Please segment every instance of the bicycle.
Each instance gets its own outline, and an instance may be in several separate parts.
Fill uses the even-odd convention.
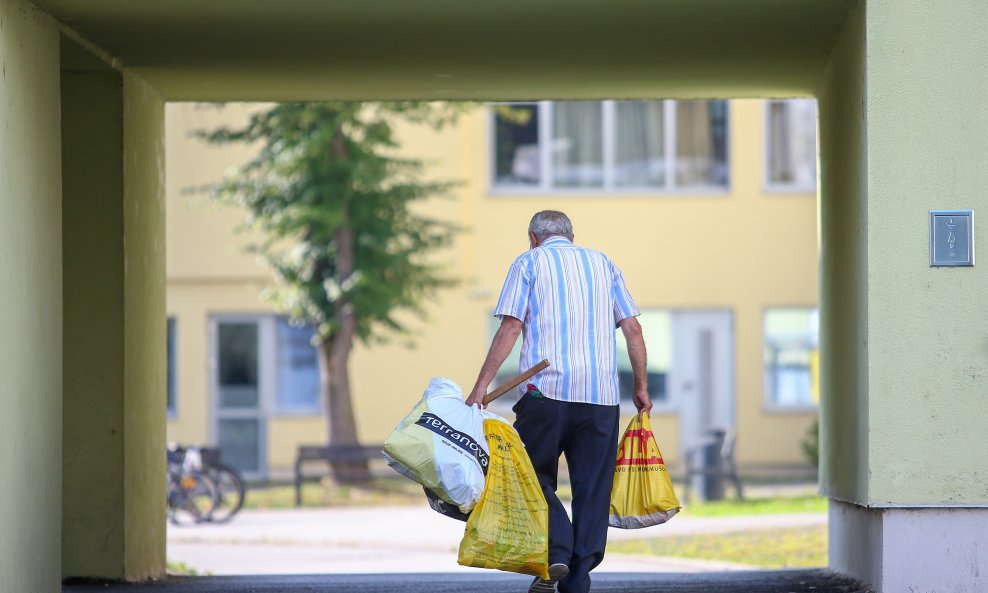
[[[167,491],[168,518],[175,525],[182,525],[188,522],[199,523],[208,520],[216,508],[219,498],[218,489],[214,482],[199,469],[201,462],[198,452],[192,452],[170,443],[167,453],[168,482]]]
[[[217,506],[209,516],[208,520],[215,523],[224,523],[230,521],[239,511],[243,507],[246,496],[246,484],[238,470],[220,461],[218,449],[200,447],[195,449],[199,451],[201,462],[201,470],[213,481],[217,489]]]

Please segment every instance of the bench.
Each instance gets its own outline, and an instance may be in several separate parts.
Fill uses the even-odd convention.
[[[332,473],[331,462],[365,462],[377,459],[383,459],[381,452],[384,445],[373,445],[305,445],[299,446],[294,467],[295,507],[301,506],[301,488],[303,480],[315,480]],[[327,472],[319,475],[307,475],[302,472],[303,465],[312,462],[322,462],[326,464]]]

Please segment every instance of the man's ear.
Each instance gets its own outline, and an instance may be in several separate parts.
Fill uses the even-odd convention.
[[[533,232],[528,232],[530,243],[531,248],[534,248],[540,246],[541,242],[538,238]]]

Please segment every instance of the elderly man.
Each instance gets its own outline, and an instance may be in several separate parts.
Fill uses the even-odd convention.
[[[586,593],[591,589],[589,572],[601,562],[605,550],[610,495],[617,446],[620,399],[616,357],[615,326],[621,328],[626,341],[634,375],[633,401],[640,412],[648,412],[652,406],[647,388],[645,346],[636,316],[640,314],[626,287],[621,272],[604,253],[574,245],[572,223],[562,211],[540,211],[531,219],[528,236],[531,249],[513,260],[494,313],[502,320],[467,404],[481,403],[495,374],[511,350],[519,334],[523,334],[520,367],[527,368],[546,358],[552,366],[533,378],[514,407],[516,427],[535,468],[549,508],[549,580],[535,578],[529,593],[551,593],[558,586],[559,593]],[[555,493],[559,455],[566,455],[573,495],[572,522]]]

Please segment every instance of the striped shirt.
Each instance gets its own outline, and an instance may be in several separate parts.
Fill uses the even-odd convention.
[[[603,253],[577,246],[564,237],[551,236],[539,246],[517,257],[510,268],[494,313],[496,317],[511,316],[523,321],[523,341],[519,363],[521,369],[526,369],[547,358],[552,365],[530,380],[545,396],[557,400],[616,406],[620,401],[616,355],[615,328],[620,320],[641,314],[626,287],[621,271]]]

